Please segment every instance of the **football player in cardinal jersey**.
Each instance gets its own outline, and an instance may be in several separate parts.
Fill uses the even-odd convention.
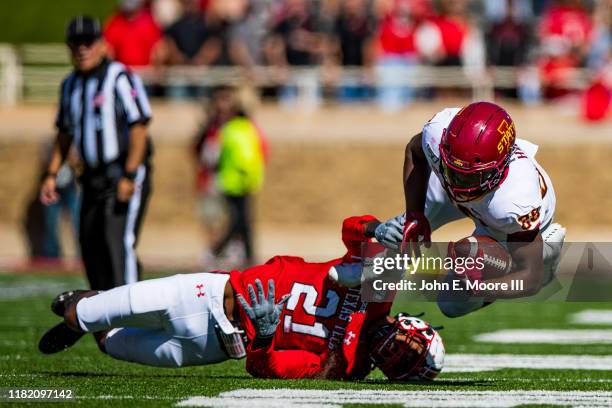
[[[441,293],[437,301],[441,311],[449,317],[461,316],[489,304],[486,299],[532,295],[552,279],[558,267],[561,248],[566,229],[553,221],[556,200],[552,183],[548,175],[535,159],[538,146],[517,137],[515,125],[511,117],[502,107],[490,102],[475,102],[463,108],[448,108],[437,113],[407,145],[403,172],[406,212],[380,225],[376,231],[377,241],[388,247],[418,253],[420,243],[430,241],[431,231],[460,218],[468,217],[476,223],[473,235],[487,235],[501,242],[515,243],[508,245],[514,268],[512,272],[489,282],[507,282],[511,279],[523,280],[525,289],[521,292],[483,291],[471,299],[449,297]]]
[[[348,250],[344,257],[321,263],[309,263],[298,257],[278,256],[261,265],[240,272],[222,273],[196,273],[143,281],[98,293],[94,291],[74,291],[59,295],[52,303],[52,311],[65,319],[50,330],[40,339],[39,348],[43,353],[54,353],[69,347],[87,332],[93,333],[102,351],[115,358],[154,366],[173,367],[216,363],[231,358],[246,358],[246,369],[256,377],[357,379],[364,378],[376,365],[392,380],[433,379],[442,369],[445,348],[438,333],[424,321],[408,315],[389,316],[391,303],[367,303],[361,299],[361,243],[370,241],[379,222],[373,216],[349,217],[343,223],[342,238]]]

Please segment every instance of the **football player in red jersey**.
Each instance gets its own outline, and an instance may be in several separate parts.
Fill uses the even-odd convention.
[[[361,276],[361,244],[371,239],[379,222],[372,216],[349,217],[343,222],[342,238],[348,250],[344,257],[321,263],[309,263],[298,257],[278,256],[261,265],[240,272],[222,273],[196,273],[138,282],[99,293],[92,291],[75,291],[59,295],[52,304],[52,311],[65,319],[40,338],[39,349],[48,354],[60,351],[72,345],[86,332],[93,333],[102,351],[115,358],[154,366],[173,367],[216,363],[231,358],[247,357],[247,370],[256,377],[362,379],[377,365],[391,380],[433,379],[443,367],[444,349],[440,336],[429,324],[408,315],[389,316],[392,303],[368,303],[362,300],[359,287]]]
[[[524,291],[486,290],[468,300],[463,297],[449,298],[442,293],[438,303],[442,312],[450,317],[462,316],[489,304],[486,299],[532,295],[553,279],[558,267],[565,228],[553,221],[556,202],[552,181],[535,158],[538,146],[517,137],[515,123],[505,109],[491,102],[475,102],[463,108],[447,108],[437,113],[407,145],[403,172],[406,212],[380,225],[376,232],[377,241],[394,250],[403,245],[404,249],[418,254],[420,242],[431,241],[431,231],[454,220],[467,217],[474,221],[475,229],[472,235],[485,235],[503,243],[514,242],[508,246],[515,268],[505,276],[486,281],[490,283],[502,283],[514,279],[524,281]]]

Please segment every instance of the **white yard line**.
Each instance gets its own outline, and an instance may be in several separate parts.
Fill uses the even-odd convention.
[[[492,391],[434,390],[403,391],[373,390],[340,390],[262,389],[240,389],[222,393],[217,397],[194,396],[179,402],[177,406],[199,406],[232,408],[248,406],[249,408],[270,407],[288,408],[305,407],[341,407],[345,404],[395,404],[407,407],[512,407],[519,405],[538,404],[558,405],[578,407],[608,407],[612,405],[612,392],[594,391],[550,391],[538,390]]]
[[[21,281],[6,283],[0,288],[0,301],[13,300],[37,296],[54,296],[66,290],[70,286],[65,282],[51,282],[42,280],[39,282],[31,282],[33,281],[25,282]]]
[[[571,315],[570,321],[571,323],[580,324],[607,325],[612,325],[612,310],[606,310],[588,309]]]
[[[582,344],[612,344],[612,330],[568,330],[546,329],[511,329],[479,334],[473,337],[475,341],[480,342],[515,344],[523,344],[527,343],[536,344],[569,344],[573,345]]]
[[[612,370],[612,356],[590,355],[527,355],[505,354],[448,354],[445,359],[445,366],[443,372],[447,373],[488,371],[511,368],[540,369],[563,369],[586,370]]]

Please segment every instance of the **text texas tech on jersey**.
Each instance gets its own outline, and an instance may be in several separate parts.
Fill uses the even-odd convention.
[[[344,257],[322,263],[309,263],[298,257],[278,256],[271,259],[265,264],[248,269],[243,272],[233,271],[230,276],[230,281],[235,291],[246,297],[246,287],[258,278],[265,284],[270,279],[274,280],[276,287],[276,302],[287,294],[291,295],[280,317],[280,323],[270,344],[262,348],[254,348],[251,342],[247,351],[247,369],[253,376],[279,378],[313,378],[353,379],[364,378],[371,370],[369,355],[364,349],[365,345],[362,329],[371,321],[390,312],[391,303],[369,303],[362,301],[359,288],[347,288],[339,286],[328,278],[328,272],[331,267],[342,262],[351,262],[358,253],[361,242],[367,241],[363,231],[365,223],[375,219],[370,216],[350,217],[343,222],[342,238],[349,251]],[[249,339],[253,340],[255,334],[252,324],[240,308],[240,319]]]

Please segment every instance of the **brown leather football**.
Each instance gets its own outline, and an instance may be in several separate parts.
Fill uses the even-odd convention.
[[[472,258],[482,257],[482,261],[484,265],[482,271],[482,279],[484,280],[497,278],[505,275],[512,269],[512,262],[510,254],[503,245],[494,239],[487,236],[478,235],[466,237],[454,243],[455,257]]]

